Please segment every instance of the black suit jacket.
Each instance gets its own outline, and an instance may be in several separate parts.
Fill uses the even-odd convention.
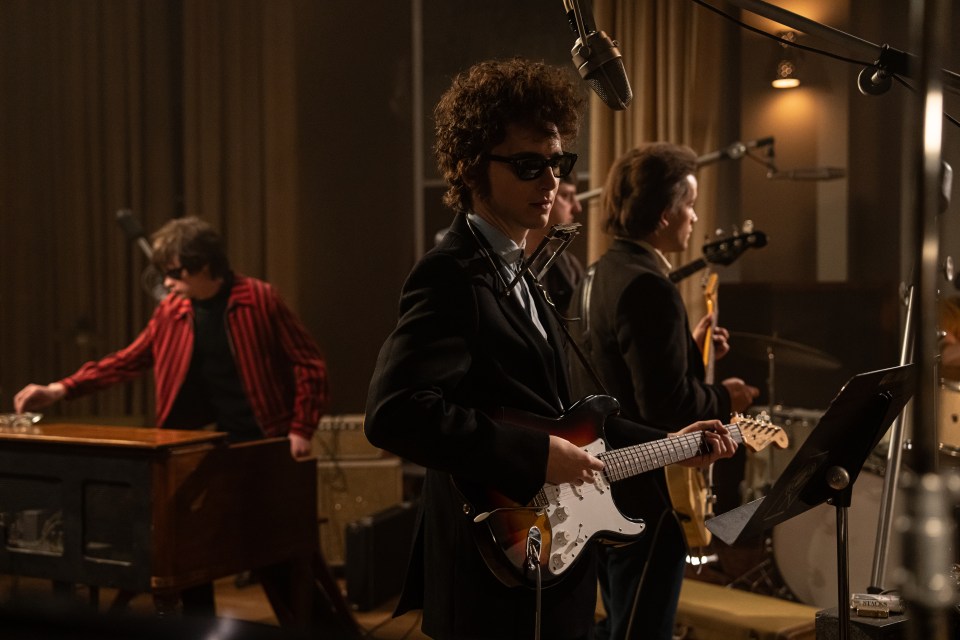
[[[676,286],[661,272],[655,255],[635,243],[616,239],[610,249],[598,260],[592,281],[588,318],[583,317],[582,287],[574,295],[570,315],[582,319],[570,328],[609,393],[620,400],[623,417],[655,426],[669,433],[698,420],[715,419],[728,420],[730,413],[730,396],[721,384],[705,384],[702,355],[691,334],[684,304]],[[650,491],[648,474],[614,488],[617,504],[625,513],[650,520],[668,505],[662,473],[653,473],[660,491]],[[579,393],[596,393],[596,388],[583,368],[573,361],[574,389]],[[611,446],[631,444],[611,436]]]
[[[559,416],[571,403],[563,344],[558,328],[542,297],[534,294],[549,340],[544,340],[513,296],[502,296],[504,287],[491,262],[499,259],[485,254],[463,215],[458,215],[448,234],[413,268],[401,292],[399,323],[381,349],[369,391],[365,425],[366,436],[376,445],[426,467],[418,532],[399,609],[424,608],[423,631],[435,638],[532,638],[535,607],[534,591],[524,587],[506,588],[488,570],[471,539],[476,527],[462,511],[463,504],[451,482],[451,477],[489,487],[519,503],[528,503],[544,483],[549,443],[546,431],[501,424],[494,417],[501,406],[549,417]],[[596,582],[593,553],[584,553],[569,575],[543,593],[543,637],[572,638],[587,635],[594,615]],[[637,426],[635,438],[648,440],[657,437],[657,431]]]

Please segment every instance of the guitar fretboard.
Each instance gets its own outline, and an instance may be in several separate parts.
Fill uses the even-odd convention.
[[[675,463],[708,454],[709,447],[703,431],[674,437],[670,437],[601,453],[597,457],[605,463],[603,473],[608,481],[614,482]],[[738,444],[743,441],[741,430],[738,424],[725,425],[733,440]]]

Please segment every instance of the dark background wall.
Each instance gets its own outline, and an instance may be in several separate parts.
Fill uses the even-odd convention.
[[[355,2],[344,0],[261,3],[252,1],[230,6],[270,13],[282,6],[285,20],[257,50],[246,50],[247,40],[205,39],[206,45],[232,59],[247,56],[266,80],[289,93],[291,107],[268,139],[296,150],[261,169],[278,180],[289,180],[282,206],[267,207],[254,226],[232,223],[231,255],[238,268],[276,283],[324,348],[330,365],[334,413],[361,412],[378,347],[395,322],[399,289],[408,269],[451,215],[442,206],[431,151],[431,109],[455,72],[482,58],[525,55],[568,67],[573,39],[557,0],[493,0],[483,3],[441,0]],[[747,161],[723,165],[719,218],[726,226],[751,218],[772,242],[721,273],[721,323],[731,329],[784,338],[826,352],[843,364],[828,373],[783,365],[777,371],[777,401],[796,406],[823,407],[849,374],[897,362],[901,308],[898,290],[913,257],[903,254],[900,176],[906,153],[902,132],[907,90],[897,85],[886,95],[866,98],[854,89],[859,66],[806,54],[810,82],[785,97],[769,89],[771,43],[743,30],[729,44],[735,79],[710,108],[723,109],[740,137],[777,136],[777,160],[782,169],[821,164],[845,167],[848,178],[830,183],[789,183],[767,180],[761,168]],[[0,12],[21,17],[0,30],[0,75],[6,99],[0,101],[0,139],[3,171],[0,218],[7,258],[0,259],[0,411],[10,411],[14,392],[27,382],[48,382],[74,370],[83,360],[125,345],[144,323],[152,304],[139,286],[143,262],[112,221],[121,200],[106,198],[89,206],[100,221],[92,230],[67,206],[47,208],[63,185],[51,181],[45,159],[63,153],[56,119],[76,117],[95,107],[63,100],[45,48],[53,39],[63,51],[96,25],[97,14],[76,23],[77,34],[50,33],[48,17],[77,10],[73,3],[0,1]],[[898,3],[824,2],[781,4],[873,42],[908,48],[905,11]],[[138,25],[164,50],[163,76],[152,70],[144,84],[161,81],[175,86],[192,72],[179,4],[143,1]],[[180,139],[175,125],[184,108],[176,93],[146,128],[169,134],[168,165],[137,167],[141,173],[167,183],[176,175],[177,149],[193,141],[189,119]],[[150,386],[111,391],[117,401],[59,407],[53,414],[115,414],[150,420]],[[766,363],[743,352],[721,363],[721,372],[740,373],[766,389]],[[43,247],[42,228],[75,225],[75,247],[59,240],[54,252],[21,250],[13,261],[10,247]],[[139,211],[150,229],[182,210],[177,198],[156,199]],[[945,159],[960,165],[960,140],[955,126],[945,126]],[[70,278],[81,271],[99,303],[90,309]],[[104,183],[130,168],[122,159],[97,168]],[[581,177],[590,165],[588,127],[577,145]],[[960,240],[953,200],[944,244],[949,250]],[[225,121],[245,108],[246,101],[225,96],[221,106]],[[214,34],[222,13],[213,1],[206,22]],[[131,60],[131,73],[155,69],[149,58]],[[37,40],[34,57],[16,57],[32,34]],[[726,28],[726,22],[705,13],[702,28]],[[48,113],[29,108],[40,99],[59,108]],[[957,42],[944,66],[960,68]],[[258,253],[257,236],[272,234],[265,254]],[[947,94],[946,110],[960,114],[957,98]],[[104,52],[105,60],[124,60],[123,53]],[[808,13],[818,6],[830,9],[820,16]],[[790,117],[790,102],[803,109]],[[228,147],[223,158],[238,157]],[[104,127],[122,126],[109,118]]]

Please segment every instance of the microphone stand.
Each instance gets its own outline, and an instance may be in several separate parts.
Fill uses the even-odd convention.
[[[147,266],[141,273],[141,288],[158,302],[163,300],[169,292],[163,284],[163,275],[152,265],[153,251],[140,224],[134,216],[131,209],[121,209],[116,212],[116,220],[123,230],[128,239],[136,243],[144,255],[147,261]]]
[[[911,77],[915,76],[920,65],[915,57],[886,45],[878,45],[761,0],[727,0],[733,5],[794,29],[817,37],[845,48],[856,55],[869,59],[874,62],[865,68],[858,79],[858,87],[862,93],[869,95],[878,95],[890,87],[889,75],[895,74]],[[960,93],[960,75],[939,68],[942,83]]]
[[[780,173],[772,160],[773,152],[774,136],[768,136],[746,142],[736,141],[724,148],[703,154],[697,157],[697,166],[700,167],[727,159],[738,160],[746,156],[762,164],[767,169],[769,177]],[[603,191],[603,186],[578,193],[576,197],[579,202],[588,201],[600,196]],[[768,158],[764,159],[758,157],[749,151],[751,149],[769,147]]]
[[[880,593],[884,592],[885,567],[893,514],[895,509],[896,491],[899,481],[905,433],[909,425],[907,412],[901,412],[894,421],[888,446],[887,459],[878,517],[878,524],[871,578],[871,582],[867,589],[868,593]],[[915,289],[911,284],[907,296],[907,307],[900,361],[901,366],[913,362],[914,330],[914,311]]]
[[[536,592],[535,622],[534,629],[534,640],[540,640],[541,630],[541,597],[542,589],[540,565],[540,561],[539,557],[542,549],[542,535],[538,527],[534,525],[529,528],[526,544],[526,551],[525,570],[529,573],[533,574],[535,578]]]

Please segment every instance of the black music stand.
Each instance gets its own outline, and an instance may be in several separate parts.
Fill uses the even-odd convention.
[[[915,391],[914,364],[906,365],[859,374],[851,378],[840,390],[812,432],[769,491],[768,495],[706,521],[707,528],[727,544],[760,535],[777,525],[826,501],[837,509],[838,614],[840,625],[839,640],[846,640],[849,626],[849,577],[847,563],[847,510],[850,505],[853,486],[867,458]]]

